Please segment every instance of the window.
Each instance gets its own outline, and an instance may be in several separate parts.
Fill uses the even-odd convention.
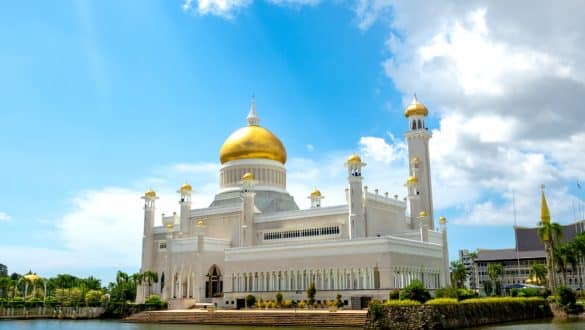
[[[340,235],[340,228],[337,224],[336,226],[332,226],[313,228],[293,230],[277,232],[267,232],[263,234],[263,240],[272,240],[293,238],[306,237],[322,236],[331,235]]]
[[[160,242],[159,245],[159,250],[166,250],[167,246],[166,242]]]

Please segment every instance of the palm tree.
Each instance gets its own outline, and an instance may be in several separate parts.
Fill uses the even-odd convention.
[[[492,284],[493,289],[496,294],[501,294],[501,287],[500,280],[499,280],[503,273],[503,268],[502,264],[498,263],[490,263],[487,268],[488,276]]]
[[[151,287],[153,283],[158,283],[158,274],[155,272],[148,270],[150,271],[146,271],[141,275],[143,276],[143,280],[147,282],[146,283],[148,287],[148,296],[150,296],[151,291]],[[147,296],[144,297],[147,298]]]
[[[557,223],[550,221],[550,214],[546,199],[544,192],[544,185],[542,185],[541,208],[541,220],[538,225],[538,233],[539,239],[544,243],[547,269],[547,281],[548,287],[551,291],[555,291],[556,283],[554,273],[554,264],[553,249],[555,245],[560,239],[562,236],[562,227]]]
[[[454,261],[452,262],[451,263],[451,279],[452,283],[454,283],[456,288],[462,288],[466,279],[467,279],[467,270],[461,261]]]
[[[547,274],[547,270],[546,266],[541,263],[534,262],[531,267],[530,273],[529,277],[537,279],[536,280],[539,285],[545,282]]]

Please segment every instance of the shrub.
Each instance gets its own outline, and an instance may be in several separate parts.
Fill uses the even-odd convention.
[[[336,297],[335,301],[336,305],[338,308],[343,307],[342,295],[341,294],[337,294]]]
[[[418,301],[407,299],[403,299],[405,300],[389,300],[385,302],[385,305],[388,306],[418,306],[422,304]]]
[[[374,300],[369,303],[368,310],[370,315],[373,320],[378,320],[382,318],[384,309],[383,305],[380,301],[376,300]]]
[[[446,288],[441,288],[436,290],[435,293],[435,297],[438,298],[453,298],[457,299],[458,298],[457,289],[453,287],[448,287]]]
[[[301,309],[303,309],[307,307],[307,303],[304,301],[302,301],[298,303],[297,307]]]
[[[245,297],[245,303],[247,308],[253,307],[256,303],[256,297],[250,294]]]
[[[424,286],[422,282],[418,280],[414,280],[406,287],[400,291],[400,300],[408,299],[417,301],[423,303],[430,299],[430,294],[428,290]]]
[[[570,305],[576,303],[576,295],[574,291],[567,287],[563,286],[561,286],[558,291],[559,301],[560,304],[564,306]]]
[[[559,297],[556,295],[550,295],[545,299],[550,303],[557,303],[559,301]]]
[[[425,302],[425,304],[430,305],[447,305],[458,304],[458,300],[454,298],[434,298],[436,299],[432,299]]]
[[[559,303],[567,313],[572,314],[578,314],[583,311],[583,306],[576,304],[576,296],[575,292],[571,289],[565,286],[561,286],[558,291]]]
[[[392,300],[397,300],[399,299],[400,291],[399,289],[393,289],[395,290],[391,290],[389,294],[389,299]]]
[[[464,300],[478,297],[478,296],[477,292],[473,290],[463,289],[458,289],[457,292],[457,299],[460,301]]]
[[[283,297],[282,293],[278,292],[275,297],[276,299],[276,304],[277,306],[281,306],[283,301]]]
[[[292,300],[284,300],[282,303],[281,307],[284,308],[291,308],[292,304]]]

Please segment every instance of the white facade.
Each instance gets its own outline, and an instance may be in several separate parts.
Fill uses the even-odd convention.
[[[247,294],[253,294],[258,298],[273,300],[277,292],[281,292],[285,299],[306,300],[305,290],[313,281],[317,289],[317,300],[334,299],[338,293],[349,302],[352,297],[367,297],[375,299],[387,299],[389,290],[404,287],[417,278],[431,289],[448,285],[447,237],[444,223],[440,231],[434,231],[428,150],[429,134],[424,126],[422,130],[410,124],[406,135],[409,147],[409,158],[419,158],[408,170],[410,176],[417,176],[418,180],[408,180],[410,216],[406,216],[407,202],[368,191],[363,183],[367,167],[358,156],[352,155],[345,164],[348,172],[346,193],[347,204],[321,208],[321,193],[317,190],[311,193],[311,209],[300,210],[286,189],[286,168],[283,162],[263,157],[244,156],[224,162],[220,170],[218,193],[209,207],[193,209],[191,205],[191,186],[183,185],[179,191],[179,213],[163,217],[163,227],[153,227],[156,195],[153,191],[146,192],[142,263],[141,272],[152,271],[158,273],[159,281],[151,287],[138,290],[137,301],[143,301],[148,293],[159,294],[173,306],[184,306],[198,302],[210,302],[226,308],[235,308]],[[260,126],[253,104],[248,120],[249,125]]]

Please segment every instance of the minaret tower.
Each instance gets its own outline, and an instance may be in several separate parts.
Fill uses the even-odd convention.
[[[348,171],[348,191],[349,199],[348,197],[349,211],[349,238],[351,239],[355,238],[366,237],[366,227],[364,213],[364,207],[363,203],[364,199],[362,169],[367,164],[362,162],[361,158],[358,155],[354,154],[347,158],[345,165]]]
[[[406,184],[408,188],[411,221],[413,228],[419,228],[421,222],[417,221],[416,217],[422,212],[426,212],[426,218],[428,229],[434,229],[433,214],[433,206],[431,180],[429,149],[429,141],[432,136],[425,124],[425,119],[428,114],[428,109],[421,103],[417,99],[415,95],[410,105],[406,108],[405,113],[409,123],[409,129],[405,134],[408,146],[409,164],[409,177]]]
[[[144,228],[143,237],[142,256],[140,273],[147,271],[152,270],[152,266],[154,243],[154,237],[153,233],[155,213],[155,200],[158,199],[154,190],[150,189],[145,192],[145,194],[140,198],[145,200],[144,211]],[[137,301],[141,302],[146,298],[142,296],[137,296]],[[143,290],[138,290],[138,294],[141,295]]]
[[[192,187],[189,183],[184,183],[177,192],[180,194],[180,198],[179,202],[180,206],[180,232],[184,232],[188,229],[188,225],[190,216],[191,206],[191,201]]]
[[[317,188],[314,188],[314,189],[310,194],[308,197],[311,201],[311,208],[317,208],[321,207],[321,201],[324,197],[321,193]]]
[[[447,219],[442,215],[439,219],[440,229],[442,241],[442,247],[443,261],[442,270],[440,273],[440,281],[441,287],[445,288],[450,286],[449,259],[448,251],[447,234]]]
[[[244,247],[254,245],[254,234],[255,230],[254,226],[255,196],[254,188],[255,182],[255,178],[253,174],[247,171],[242,177],[241,197],[243,205],[242,210],[240,237],[240,246]]]

